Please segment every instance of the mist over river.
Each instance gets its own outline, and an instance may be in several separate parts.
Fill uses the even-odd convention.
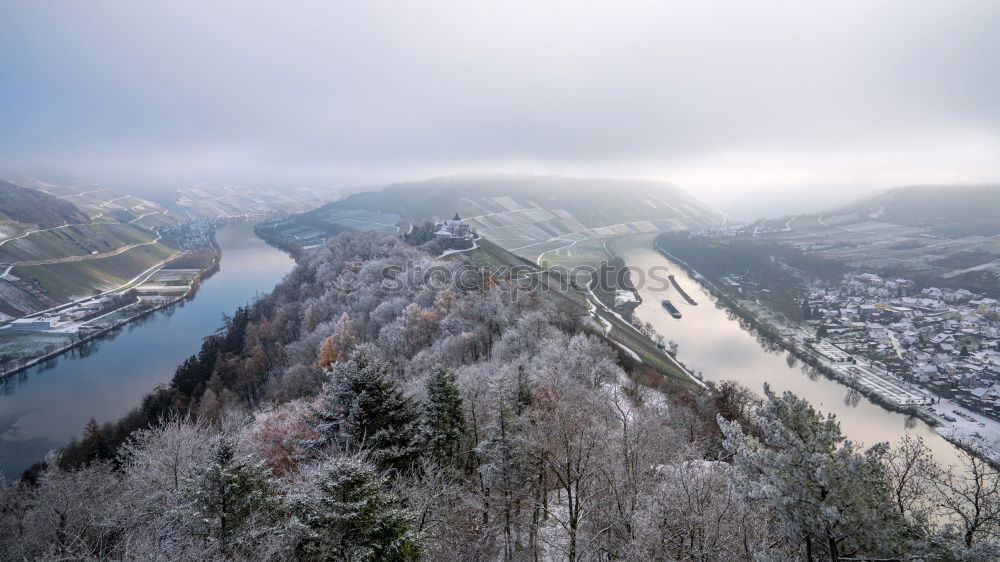
[[[634,313],[638,320],[651,323],[659,334],[679,344],[678,358],[694,372],[700,371],[707,381],[735,380],[762,395],[764,383],[769,383],[772,390],[778,393],[788,390],[806,399],[818,410],[836,415],[844,434],[850,439],[869,446],[884,440],[894,445],[906,434],[922,437],[939,462],[950,464],[956,463],[957,449],[922,420],[887,410],[852,389],[821,375],[811,374],[808,366],[790,362],[788,353],[779,349],[773,351],[764,346],[723,309],[716,307],[713,297],[680,267],[653,249],[653,237],[646,235],[617,239],[609,244],[632,270],[633,279],[643,300]],[[674,288],[658,279],[664,279],[672,273],[680,285],[698,304],[689,305]],[[682,314],[681,320],[671,317],[659,304],[669,298]],[[636,279],[637,271],[648,272],[655,266],[657,279]]]
[[[156,386],[170,381],[176,367],[188,356],[198,351],[202,339],[222,326],[222,314],[231,314],[236,307],[246,303],[256,295],[269,292],[295,264],[290,257],[256,237],[251,224],[237,223],[219,229],[215,237],[222,250],[220,271],[203,281],[192,299],[153,313],[91,344],[63,355],[46,364],[26,370],[3,381],[3,393],[0,397],[0,470],[5,477],[14,478],[52,449],[64,445],[74,437],[80,438],[83,427],[92,416],[100,423],[117,419],[139,404],[142,397]]]

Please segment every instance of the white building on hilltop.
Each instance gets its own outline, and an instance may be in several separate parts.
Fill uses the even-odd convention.
[[[437,224],[435,230],[435,235],[437,238],[450,239],[470,239],[474,236],[468,223],[460,218],[457,212],[452,219],[443,221]]]

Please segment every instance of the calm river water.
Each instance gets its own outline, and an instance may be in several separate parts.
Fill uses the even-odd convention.
[[[92,416],[99,422],[115,420],[139,404],[142,397],[157,385],[170,380],[177,365],[199,349],[201,340],[222,325],[221,318],[257,295],[268,292],[294,265],[293,259],[254,236],[252,225],[237,223],[222,228],[215,234],[223,253],[220,270],[201,284],[193,299],[155,313],[98,342],[85,357],[75,352],[61,356],[49,365],[32,368],[5,381],[0,401],[0,471],[8,478],[17,477],[26,468],[43,457],[47,451],[80,436],[83,427]]]
[[[639,289],[643,302],[635,312],[640,320],[652,323],[657,332],[679,344],[678,357],[694,371],[701,371],[707,381],[735,380],[761,394],[765,381],[778,393],[788,390],[806,399],[818,410],[836,415],[846,436],[855,441],[870,445],[883,441],[896,443],[906,434],[921,436],[940,462],[954,464],[957,449],[921,420],[886,410],[849,388],[822,376],[812,376],[799,365],[791,366],[785,351],[769,351],[722,309],[716,307],[706,291],[683,270],[653,249],[653,236],[637,236],[619,239],[609,244],[627,265],[645,274],[655,267],[660,268],[657,277],[665,279],[667,274],[674,274],[679,283],[699,305],[689,305],[669,284],[647,278]],[[674,319],[661,306],[662,299],[670,299],[682,314],[682,319]],[[633,269],[633,279],[638,287],[637,271]]]

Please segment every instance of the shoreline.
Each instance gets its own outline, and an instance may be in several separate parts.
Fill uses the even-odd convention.
[[[996,468],[1000,468],[1000,455],[992,451],[983,451],[951,433],[940,431],[943,427],[940,421],[933,415],[916,407],[900,406],[888,400],[864,386],[839,375],[812,352],[790,342],[771,324],[760,318],[723,291],[710,280],[698,272],[689,264],[663,248],[654,240],[653,246],[657,253],[681,267],[686,273],[729,311],[736,315],[742,329],[755,332],[827,378],[861,394],[874,404],[888,411],[915,417],[926,423],[936,433],[957,448],[977,456]]]
[[[210,236],[210,245],[215,250],[215,254],[210,265],[195,275],[187,291],[182,295],[174,299],[149,308],[77,340],[67,345],[37,357],[32,358],[27,361],[0,373],[0,380],[4,380],[24,371],[54,359],[83,345],[114,332],[120,328],[156,312],[193,298],[202,281],[212,276],[219,270],[222,251],[215,238],[214,228]],[[164,267],[171,262],[185,255],[181,254],[164,263]]]

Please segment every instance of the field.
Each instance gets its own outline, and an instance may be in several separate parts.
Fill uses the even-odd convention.
[[[144,282],[135,287],[141,293],[153,293],[158,294],[173,293],[182,294],[188,291],[194,279],[201,270],[197,269],[160,269],[154,273]]]
[[[357,209],[345,209],[327,208],[311,213],[315,218],[327,223],[345,226],[353,230],[364,231],[376,231],[394,233],[400,232],[402,221],[401,217],[395,214]]]
[[[76,334],[44,332],[25,332],[2,330],[0,334],[0,371],[4,371],[12,368],[31,358],[50,353],[73,342],[76,338]]]

